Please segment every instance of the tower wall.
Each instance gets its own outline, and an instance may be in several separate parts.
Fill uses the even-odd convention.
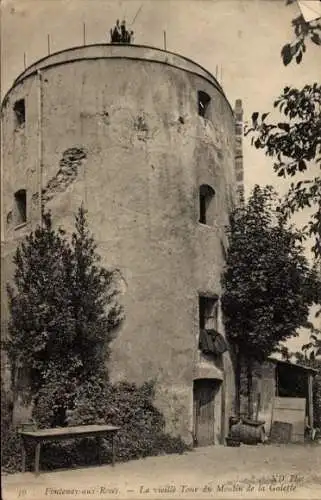
[[[157,403],[165,415],[168,430],[190,439],[193,422],[193,382],[197,364],[210,365],[198,350],[199,321],[198,294],[221,296],[220,276],[224,265],[227,244],[224,229],[235,200],[235,126],[233,113],[222,90],[214,78],[196,64],[179,56],[149,48],[137,47],[94,46],[72,49],[49,57],[32,66],[18,78],[6,97],[2,109],[3,137],[3,176],[4,258],[8,265],[17,242],[39,222],[40,199],[52,211],[54,224],[72,231],[75,213],[83,201],[88,212],[88,219],[105,266],[119,268],[119,282],[126,318],[113,344],[109,368],[112,380],[128,380],[139,384],[148,379],[157,380]],[[211,207],[211,225],[199,223],[199,187],[204,183],[216,191]],[[19,189],[27,189],[27,223],[16,227],[14,215],[14,193]],[[221,397],[229,400],[225,411],[227,415],[233,390],[233,378],[230,358],[227,352],[223,357],[226,386]],[[25,124],[17,127],[13,110],[14,102],[25,98]],[[205,92],[211,99],[205,119],[198,112],[198,91]],[[219,315],[220,331],[225,331]]]

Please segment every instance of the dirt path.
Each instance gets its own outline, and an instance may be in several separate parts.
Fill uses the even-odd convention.
[[[188,454],[149,458],[116,465],[115,468],[105,466],[43,473],[36,477],[31,473],[8,475],[2,479],[2,500],[45,500],[53,499],[76,500],[133,499],[164,499],[181,498],[188,499],[225,498],[268,498],[321,499],[321,446],[308,446],[292,445],[282,446],[242,446],[238,448],[216,447],[200,448]]]

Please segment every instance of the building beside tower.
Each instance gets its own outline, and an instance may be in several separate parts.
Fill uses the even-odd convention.
[[[138,384],[151,379],[156,381],[156,404],[165,416],[168,431],[200,445],[219,443],[227,432],[227,422],[232,410],[234,395],[233,367],[225,336],[220,304],[221,287],[220,280],[226,257],[227,241],[224,229],[228,223],[229,213],[238,202],[243,180],[240,133],[242,126],[242,108],[239,100],[235,114],[217,80],[197,63],[176,54],[146,46],[104,44],[76,47],[53,54],[31,65],[15,81],[2,103],[2,161],[3,169],[2,218],[2,271],[3,285],[12,278],[13,268],[12,259],[17,243],[39,223],[42,203],[52,212],[54,224],[72,230],[74,215],[83,201],[88,213],[88,220],[98,246],[103,266],[119,268],[119,285],[126,318],[113,344],[109,368],[112,381],[128,380]],[[7,312],[5,292],[3,292],[3,328],[5,333]]]

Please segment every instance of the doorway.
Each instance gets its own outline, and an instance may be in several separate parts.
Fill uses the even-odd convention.
[[[220,414],[215,415],[215,399],[220,387],[220,381],[215,379],[201,379],[197,380],[194,380],[193,391],[194,419],[194,446],[206,446],[215,444],[215,417],[220,419]]]

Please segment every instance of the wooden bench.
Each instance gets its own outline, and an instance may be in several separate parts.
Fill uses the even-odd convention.
[[[107,425],[85,425],[81,426],[74,426],[48,429],[30,430],[23,429],[19,431],[22,441],[22,472],[25,472],[26,462],[26,447],[27,443],[31,443],[35,445],[35,473],[39,475],[39,467],[41,446],[44,442],[61,440],[66,439],[92,437],[97,438],[98,450],[100,450],[100,442],[102,438],[111,437],[112,451],[112,466],[115,466],[115,457],[116,457],[114,437],[117,432],[120,428],[115,426]],[[101,458],[99,452],[99,461],[101,464]]]

